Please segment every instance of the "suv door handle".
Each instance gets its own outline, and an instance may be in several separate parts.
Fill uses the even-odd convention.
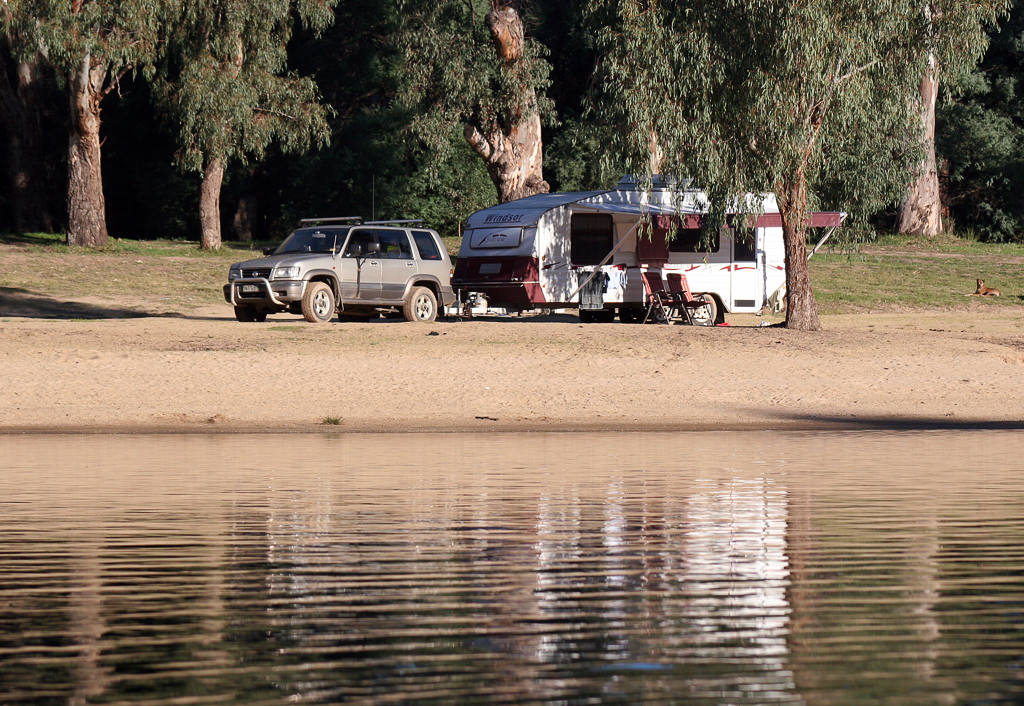
[[[411,268],[415,267],[415,264],[412,262],[407,262],[406,266],[409,268]]]

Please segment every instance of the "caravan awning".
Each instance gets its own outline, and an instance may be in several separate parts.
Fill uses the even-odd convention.
[[[667,229],[671,226],[669,219],[682,218],[682,228],[699,228],[701,224],[702,214],[698,212],[678,212],[672,207],[665,205],[643,205],[624,203],[577,203],[574,207],[574,211],[585,211],[632,215],[637,217],[650,216],[655,220],[654,227]],[[847,214],[839,212],[812,212],[809,216],[808,227],[837,227],[841,225]],[[781,213],[775,212],[761,214],[756,221],[756,227],[782,227]]]

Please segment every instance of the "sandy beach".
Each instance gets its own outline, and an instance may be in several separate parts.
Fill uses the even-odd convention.
[[[5,371],[0,387],[0,431],[448,431],[658,429],[1024,427],[1024,322],[1020,315],[978,307],[956,312],[912,312],[823,317],[824,332],[804,333],[763,326],[757,316],[730,316],[729,326],[708,328],[676,325],[581,324],[571,314],[440,321],[427,325],[390,321],[312,325],[298,317],[279,315],[262,324],[236,323],[228,305],[169,306],[153,302],[76,299],[62,303],[65,315],[7,296],[0,307],[0,357]]]

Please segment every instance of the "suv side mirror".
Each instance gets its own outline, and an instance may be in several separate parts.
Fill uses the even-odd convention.
[[[366,252],[369,253],[379,253],[381,250],[380,243],[375,241],[367,243],[367,247]]]
[[[277,246],[271,246],[269,247],[265,247],[262,249],[263,255],[268,256],[274,253],[274,252],[277,248]]]
[[[361,245],[357,243],[352,243],[348,248],[346,252],[346,256],[351,257],[359,257],[362,253],[362,249]]]

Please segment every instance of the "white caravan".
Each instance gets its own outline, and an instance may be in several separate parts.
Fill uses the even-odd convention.
[[[605,191],[540,194],[485,209],[468,217],[451,285],[465,302],[473,292],[485,296],[490,306],[512,310],[578,308],[583,321],[612,321],[617,313],[624,322],[642,319],[647,299],[640,273],[647,269],[684,273],[693,295],[709,294],[715,301],[714,317],[720,322],[728,312],[756,312],[784,291],[785,271],[781,218],[774,195],[765,196],[758,206],[763,214],[757,220],[753,238],[735,237],[733,228],[724,228],[708,245],[701,242],[700,217],[708,209],[703,191],[674,189],[656,178],[652,189],[643,190],[636,181],[626,176],[614,189]],[[845,213],[813,213],[809,226],[833,229],[841,224]],[[650,216],[653,235],[637,237],[642,217]],[[674,239],[665,241],[674,219],[678,225]]]

